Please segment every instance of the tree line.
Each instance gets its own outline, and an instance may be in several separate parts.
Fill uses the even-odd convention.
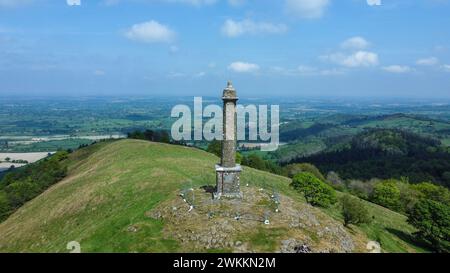
[[[68,151],[60,151],[49,157],[21,168],[12,169],[6,173],[0,181],[0,221],[2,221],[23,205],[26,202],[36,197],[52,185],[63,179],[67,173],[67,167],[62,163],[68,156]]]
[[[358,135],[353,138],[348,147],[340,150],[323,152],[307,157],[300,157],[293,160],[288,164],[297,163],[312,163],[325,173],[332,171],[336,172],[345,179],[360,179],[367,180],[375,177],[383,179],[395,178],[398,179],[406,175],[412,183],[419,183],[424,181],[428,181],[445,186],[450,188],[450,152],[448,148],[442,146],[439,140],[421,136],[411,133],[398,130],[382,129],[377,129],[365,132]]]

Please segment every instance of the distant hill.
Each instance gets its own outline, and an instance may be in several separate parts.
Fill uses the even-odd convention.
[[[306,157],[323,152],[328,152],[341,150],[349,145],[352,138],[357,135],[371,129],[389,129],[400,130],[425,136],[439,139],[443,146],[450,146],[450,123],[444,120],[434,119],[425,116],[399,113],[398,114],[378,115],[361,115],[337,114],[306,121],[291,121],[281,125],[280,132],[280,140],[287,144],[280,147],[276,152],[270,153],[270,158],[283,164],[301,157]]]
[[[439,140],[400,130],[390,129],[370,129],[353,137],[349,143],[341,149],[332,151],[326,151],[307,157],[298,158],[293,161],[298,162],[308,162],[314,164],[324,172],[335,171],[339,173],[343,178],[350,179],[393,178],[408,177],[412,183],[428,181],[444,185],[450,188],[450,153],[448,148],[442,146]]]
[[[219,160],[213,155],[197,149],[137,140],[121,140],[96,144],[73,152],[64,163],[69,167],[67,177],[24,205],[0,225],[0,252],[67,252],[67,242],[76,241],[80,243],[82,252],[166,252],[249,251],[264,252],[291,251],[299,243],[307,244],[314,251],[366,251],[365,244],[370,240],[380,241],[385,252],[410,252],[425,251],[410,242],[411,234],[414,230],[406,221],[407,217],[370,203],[365,202],[373,218],[373,224],[349,229],[343,228],[339,205],[323,210],[307,205],[303,198],[289,187],[289,179],[249,168],[245,168],[240,182],[245,192],[250,193],[254,201],[255,213],[267,204],[264,193],[278,192],[282,201],[280,214],[274,216],[269,226],[251,219],[252,215],[243,215],[242,221],[238,222],[233,218],[239,206],[234,203],[223,207],[224,212],[212,221],[208,221],[208,214],[199,208],[194,209],[190,217],[187,206],[178,194],[191,186],[203,202],[212,202],[201,189],[215,184],[214,164]],[[284,223],[285,219],[296,220]],[[250,211],[248,206],[242,210]]]

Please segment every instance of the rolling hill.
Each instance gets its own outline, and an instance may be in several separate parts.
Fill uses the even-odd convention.
[[[435,119],[420,115],[406,114],[364,115],[335,114],[317,118],[312,120],[302,121],[296,120],[287,122],[280,127],[280,138],[286,145],[281,146],[277,151],[267,154],[268,157],[281,163],[286,163],[298,157],[308,157],[319,153],[339,150],[345,147],[352,138],[366,131],[377,129],[386,129],[399,130],[437,139],[441,141],[443,146],[449,146],[450,140],[450,123],[443,119]]]
[[[64,163],[69,168],[67,177],[24,205],[0,225],[0,252],[67,252],[67,242],[76,241],[80,243],[82,252],[227,252],[235,251],[268,252],[290,252],[300,244],[315,252],[363,252],[368,241],[373,240],[379,241],[384,252],[421,252],[425,250],[413,244],[410,240],[413,228],[405,222],[407,217],[370,203],[366,203],[373,218],[371,225],[353,226],[348,229],[343,227],[338,205],[324,210],[312,207],[289,187],[289,179],[245,167],[240,182],[255,208],[254,212],[238,203],[210,203],[223,212],[213,217],[197,207],[190,213],[178,194],[184,189],[192,187],[196,193],[198,202],[211,202],[201,187],[215,185],[214,164],[219,160],[214,155],[192,148],[134,140],[121,140],[99,143],[74,151]],[[265,192],[280,194],[280,214],[273,214],[270,225],[243,218],[239,222],[230,214],[236,210],[250,210],[250,214],[264,213],[264,207],[268,204]],[[291,223],[285,223],[285,219],[291,219]]]
[[[321,152],[310,156],[297,158],[294,162],[308,162],[313,164],[325,173],[332,171],[337,171],[344,179],[363,179],[368,180],[375,177],[383,179],[408,177],[411,182],[418,183],[428,181],[448,187],[450,186],[450,154],[448,148],[442,146],[439,140],[412,133],[406,131],[390,129],[372,129],[359,134],[353,137],[349,143],[340,149]]]

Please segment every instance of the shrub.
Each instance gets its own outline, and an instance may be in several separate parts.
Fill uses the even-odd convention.
[[[369,223],[371,219],[369,213],[367,209],[364,205],[362,201],[346,193],[341,200],[342,206],[342,214],[344,218],[344,226],[348,226],[350,224],[354,224],[356,225],[365,223]]]
[[[260,170],[264,170],[265,171],[267,170],[265,161],[260,157],[255,154],[249,154],[248,156],[244,156],[242,159],[242,165],[243,165]]]
[[[241,164],[242,162],[242,158],[243,158],[241,153],[237,152],[236,151],[236,155],[235,159],[236,157],[236,162],[237,164]]]
[[[395,180],[386,180],[382,182],[375,185],[371,199],[374,203],[378,204],[387,208],[397,211],[400,209],[400,191],[397,185]]]
[[[65,177],[67,173],[67,166],[61,162],[67,158],[69,154],[65,151],[60,151],[50,157],[28,165],[11,171],[3,177],[0,182],[0,219],[4,219],[15,210],[21,206],[26,202],[32,199],[41,193],[50,186],[56,183]]]
[[[214,154],[219,157],[221,157],[222,153],[222,142],[217,140],[214,140],[209,143],[207,148],[207,152]]]
[[[397,186],[400,192],[399,205],[401,213],[402,212],[406,212],[413,208],[415,204],[419,201],[420,197],[420,193],[415,189],[412,186],[412,185],[405,181],[398,181]]]
[[[6,193],[4,191],[0,191],[0,221],[1,221],[6,218],[9,213],[11,209]]]
[[[264,159],[255,154],[252,153],[247,156],[243,156],[241,160],[241,164],[247,166],[254,168],[259,170],[266,171],[277,174],[281,174],[281,170],[280,166],[276,163],[270,160]]]
[[[170,137],[167,131],[160,131],[146,130],[143,132],[136,130],[137,131],[129,132],[128,134],[128,138],[133,139],[147,140],[149,141],[165,143],[170,143]]]
[[[353,180],[351,180],[348,184],[348,188],[351,193],[357,196],[362,199],[368,200],[371,195],[372,195],[373,191],[374,185],[379,182],[377,179],[373,179],[369,181]]]
[[[294,176],[292,180],[291,186],[297,191],[303,193],[307,202],[314,206],[328,207],[336,202],[336,195],[334,189],[330,186],[322,181],[312,174],[308,172],[303,172]]]
[[[442,174],[442,179],[444,183],[444,186],[449,187],[450,187],[450,171],[447,171]]]
[[[33,181],[32,181],[31,177],[27,177],[27,178],[20,181],[15,182],[9,185],[4,189],[12,206],[14,207],[18,207],[25,203],[26,201],[30,200],[39,194],[39,185]]]
[[[316,166],[313,165],[308,163],[299,163],[295,164],[291,164],[286,166],[284,171],[287,175],[288,177],[292,178],[296,175],[302,172],[308,172],[312,174],[318,178],[323,181],[325,181],[325,178]]]
[[[441,186],[436,185],[431,183],[426,182],[424,183],[417,184],[412,186],[413,189],[419,192],[420,197],[432,200],[443,203],[450,203],[450,191],[447,189]]]
[[[330,171],[327,175],[326,179],[329,184],[333,187],[338,190],[344,190],[345,188],[345,184],[344,180],[342,180],[338,174],[332,171]]]
[[[436,251],[443,252],[450,252],[450,206],[436,201],[425,199],[421,199],[408,214],[408,222],[419,230],[414,234],[418,239],[423,240],[431,244]]]

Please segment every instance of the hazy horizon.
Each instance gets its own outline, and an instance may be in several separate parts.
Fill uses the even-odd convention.
[[[101,0],[97,1],[71,0],[1,0],[0,5],[0,96],[215,96],[221,92],[227,80],[232,80],[241,97],[359,97],[431,99],[450,99],[450,34],[447,29],[450,24],[450,0],[422,0],[412,1],[390,0],[284,0],[280,1],[266,0]]]

